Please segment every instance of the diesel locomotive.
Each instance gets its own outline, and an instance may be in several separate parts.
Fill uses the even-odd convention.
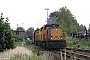
[[[59,26],[58,24],[47,24],[45,25],[39,29],[38,29],[33,32],[33,36],[32,43],[36,45],[40,46],[44,48],[51,49],[62,49],[66,47],[65,33],[64,32]]]

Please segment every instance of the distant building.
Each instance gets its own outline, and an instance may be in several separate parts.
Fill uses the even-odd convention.
[[[19,27],[15,30],[13,31],[17,34],[16,35],[23,37],[21,38],[24,38],[24,34],[25,30],[21,27]]]

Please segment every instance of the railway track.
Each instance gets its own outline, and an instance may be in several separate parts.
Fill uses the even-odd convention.
[[[69,59],[74,60],[90,60],[90,50],[86,50],[78,49],[75,51],[74,50],[70,48],[65,48],[67,49],[61,49],[57,51],[45,51],[43,55],[45,55],[47,60],[71,60]]]
[[[71,58],[75,60],[75,59],[80,60],[90,60],[90,50],[77,49],[76,50],[75,52],[74,49],[68,48],[66,48],[66,56],[68,60]],[[64,51],[63,52],[64,54]]]

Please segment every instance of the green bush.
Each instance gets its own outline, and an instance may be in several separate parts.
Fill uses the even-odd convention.
[[[86,40],[87,39],[83,39],[75,38],[67,37],[67,47],[75,48],[75,49],[79,48],[86,49],[90,49],[90,39]]]
[[[31,45],[32,43],[32,41],[30,40],[25,40],[26,44],[27,45]]]
[[[14,35],[11,37],[13,38],[15,42],[20,42],[24,39],[20,36]]]
[[[7,22],[9,21],[7,17],[6,19],[5,22],[3,17],[1,17],[0,20],[0,52],[5,50],[8,49],[14,48],[14,42],[12,38],[13,35],[12,34],[13,32],[11,28],[10,27],[10,23]],[[3,15],[2,13],[1,16]]]

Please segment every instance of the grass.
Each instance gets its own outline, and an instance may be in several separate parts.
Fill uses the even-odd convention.
[[[3,58],[10,58],[10,60],[47,60],[46,56],[42,54],[45,52],[40,52],[40,56],[37,56],[37,50],[42,48],[38,47],[40,46],[35,46],[34,43],[33,45],[31,41],[27,41],[26,39],[26,43],[23,47],[21,44],[21,42],[15,42],[15,46],[18,46],[16,48],[12,50],[11,48],[11,50],[7,50],[3,52],[0,53],[0,60],[3,60]],[[71,47],[72,48],[77,49],[78,47],[84,49],[90,49],[90,40],[81,39],[68,37],[66,39],[67,43],[67,47]],[[48,59],[51,60],[53,59]]]
[[[77,38],[67,37],[67,47],[73,48],[77,48],[86,49],[84,50],[89,49],[90,49],[90,39],[86,40],[87,39],[81,39]]]
[[[23,46],[21,44],[21,42],[14,42],[15,47],[19,46]]]
[[[46,60],[45,56],[41,55],[43,56],[37,56],[37,54],[33,54],[32,51],[24,47],[20,46],[21,47],[16,47],[16,48],[12,50],[8,50],[0,53],[0,60],[6,59],[9,58],[11,60]]]
[[[5,51],[0,53],[0,60],[6,59],[11,60],[47,60],[46,57],[47,56],[43,56],[41,51],[40,55],[41,54],[40,56],[37,56],[37,50],[41,48],[39,47],[38,47],[31,43],[31,41],[27,41],[25,45],[23,46],[22,47],[21,42],[16,42],[14,43],[16,47],[16,48],[8,50]]]
[[[41,58],[37,56],[33,55],[34,56],[29,56],[25,54],[17,54],[13,56],[9,59],[12,60],[41,60]]]
[[[29,50],[24,47],[16,47],[16,48],[12,50],[13,49],[7,50],[5,51],[0,53],[0,60],[2,60],[4,58],[11,58],[12,56],[16,56],[18,54],[23,54],[24,55],[25,54],[29,56],[33,56],[33,55],[32,51]]]
[[[26,44],[23,46],[25,47],[31,50],[32,50],[33,53],[36,53],[38,51],[36,50],[43,49],[41,47],[37,46],[34,44],[32,44],[32,41],[26,41]]]

